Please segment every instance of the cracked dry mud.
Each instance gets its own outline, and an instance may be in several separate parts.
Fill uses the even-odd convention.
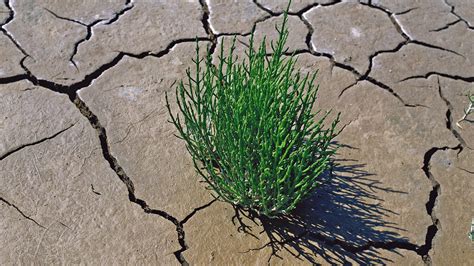
[[[294,0],[290,10],[288,51],[298,54],[301,72],[319,70],[319,108],[341,112],[345,129],[337,139],[341,146],[331,172],[321,177],[322,185],[288,217],[273,219],[257,217],[212,198],[195,172],[183,142],[173,136],[175,130],[168,120],[163,93],[172,93],[175,80],[183,78],[187,67],[192,67],[196,37],[203,52],[207,46],[215,58],[217,45],[233,36],[238,37],[237,52],[243,52],[253,26],[258,40],[267,35],[271,40],[277,35],[272,25],[281,20],[286,1],[247,0],[141,1],[4,1],[0,5],[0,209],[0,264],[192,264],[200,265],[309,264],[343,264],[474,265],[474,245],[466,236],[474,213],[474,123],[464,121],[461,129],[455,125],[468,103],[466,94],[474,91],[474,2],[467,0],[378,1]]]

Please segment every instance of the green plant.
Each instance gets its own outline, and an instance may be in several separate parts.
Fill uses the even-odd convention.
[[[179,114],[173,115],[166,95],[167,106],[172,122],[179,132],[177,136],[185,141],[197,171],[204,179],[212,190],[223,200],[238,206],[251,209],[268,216],[288,213],[317,186],[318,176],[328,169],[330,159],[336,148],[331,142],[337,134],[336,126],[339,121],[339,114],[328,129],[324,129],[324,123],[330,111],[320,116],[321,111],[312,114],[312,108],[315,101],[318,88],[314,86],[316,73],[303,75],[295,70],[296,58],[294,54],[286,56],[285,44],[288,37],[287,22],[287,13],[280,28],[275,26],[280,38],[275,42],[271,42],[271,56],[268,56],[265,37],[258,48],[254,48],[254,33],[251,34],[250,42],[243,61],[239,62],[235,54],[235,37],[227,55],[225,55],[223,41],[221,45],[217,64],[213,65],[209,49],[206,58],[199,57],[199,46],[196,45],[195,71],[193,75],[188,68],[186,83],[180,80],[176,89],[176,99],[182,118]]]
[[[463,117],[460,118],[456,123],[456,125],[460,128],[462,128],[462,125],[461,127],[460,122],[467,120],[467,116],[472,113],[474,112],[474,95],[470,94],[468,96],[469,103],[470,102],[467,108],[465,109]]]

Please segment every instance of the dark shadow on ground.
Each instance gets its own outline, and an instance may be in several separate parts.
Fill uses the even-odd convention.
[[[397,191],[384,187],[376,180],[376,176],[364,171],[364,165],[352,160],[338,160],[333,163],[331,171],[321,177],[321,184],[314,193],[300,204],[292,214],[275,218],[260,217],[256,214],[239,208],[235,208],[235,215],[232,220],[239,230],[260,238],[261,234],[266,234],[270,240],[266,245],[242,252],[255,252],[267,248],[272,249],[272,254],[268,261],[279,258],[282,252],[287,251],[300,260],[312,263],[317,263],[313,257],[319,257],[332,264],[346,264],[350,261],[361,264],[384,264],[391,261],[378,251],[382,248],[397,254],[396,248],[402,248],[414,250],[418,247],[396,233],[404,230],[395,225],[384,221],[386,215],[399,215],[380,206],[381,199],[377,198],[376,194],[380,192],[404,194],[405,192]],[[254,225],[263,225],[264,231],[256,233],[251,231]],[[250,219],[254,224],[243,224],[243,216]]]

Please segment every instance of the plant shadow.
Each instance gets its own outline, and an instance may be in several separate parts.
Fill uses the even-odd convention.
[[[315,257],[332,264],[384,264],[392,261],[379,249],[383,249],[398,254],[396,247],[414,250],[418,247],[397,233],[404,230],[391,223],[384,221],[386,215],[399,215],[381,206],[382,199],[377,196],[377,192],[406,194],[406,192],[398,191],[385,187],[378,181],[373,179],[374,175],[362,170],[366,166],[354,160],[337,160],[332,163],[331,171],[327,171],[321,178],[321,185],[289,215],[272,218],[261,216],[251,211],[240,208],[234,207],[235,214],[232,219],[238,230],[250,234],[257,239],[262,234],[266,234],[270,241],[264,245],[242,252],[253,252],[268,248],[272,251],[268,262],[275,258],[282,258],[281,254],[285,251],[300,260],[318,264]],[[252,232],[252,228],[257,225],[262,226],[264,230],[256,234]],[[254,222],[245,224],[244,220]]]

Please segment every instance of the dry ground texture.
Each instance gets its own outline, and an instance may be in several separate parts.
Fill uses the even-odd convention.
[[[232,36],[238,36],[238,50],[246,47],[252,26],[256,26],[257,39],[265,35],[275,39],[274,24],[281,21],[286,0],[139,0],[133,1],[103,0],[4,0],[0,9],[0,264],[134,264],[249,265],[269,263],[273,265],[366,263],[410,265],[474,265],[474,246],[467,236],[474,213],[474,123],[467,121],[454,125],[468,103],[466,95],[474,90],[474,0],[374,0],[370,1],[294,0],[289,15],[289,51],[298,54],[301,72],[319,70],[319,108],[339,110],[346,128],[337,140],[341,145],[331,174],[321,177],[324,184],[289,217],[272,220],[256,217],[213,199],[196,174],[182,141],[173,136],[175,129],[167,120],[164,92],[174,92],[173,83],[184,76],[194,54],[195,38],[214,52],[216,45]]]

